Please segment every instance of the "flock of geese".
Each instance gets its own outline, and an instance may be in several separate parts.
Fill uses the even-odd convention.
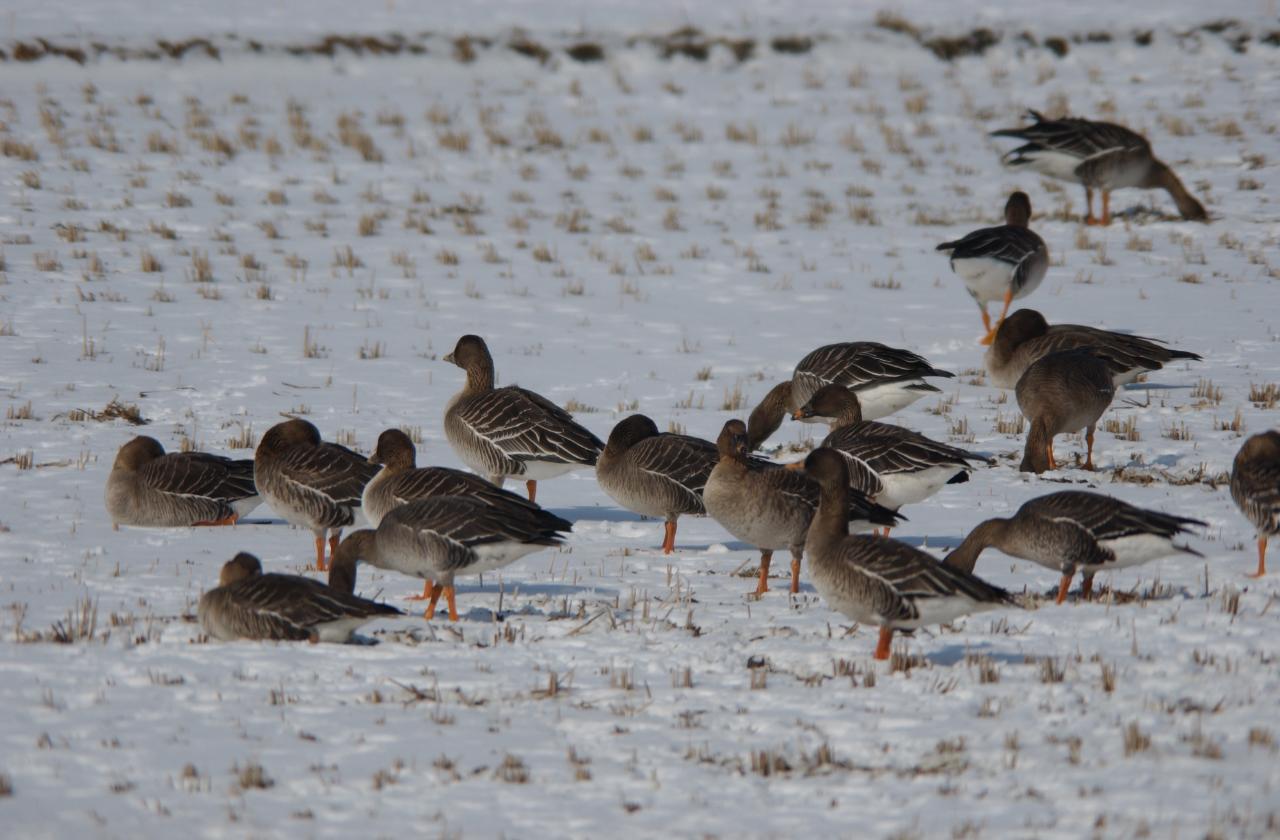
[[[790,592],[798,591],[802,558],[807,558],[814,587],[830,606],[854,621],[880,626],[876,658],[888,658],[893,633],[946,622],[971,612],[1016,606],[1009,593],[974,576],[975,561],[988,546],[1060,573],[1056,602],[1063,603],[1076,572],[1082,573],[1082,598],[1090,598],[1094,574],[1193,549],[1178,540],[1203,522],[1131,505],[1101,493],[1066,490],[1030,500],[1010,517],[984,520],[943,561],[889,536],[904,506],[915,505],[995,461],[879,420],[940,389],[927,380],[954,376],[912,352],[869,341],[822,346],[799,361],[790,379],[773,387],[745,420],[729,419],[715,442],[660,430],[651,418],[637,413],[620,421],[603,442],[550,400],[518,386],[496,387],[493,360],[483,338],[466,334],[444,360],[464,370],[466,382],[444,410],[443,431],[458,457],[472,472],[416,465],[414,441],[397,428],[382,432],[369,458],[323,438],[313,423],[295,417],[265,432],[251,461],[201,453],[168,453],[151,437],[137,437],[120,448],[107,483],[105,504],[115,526],[168,527],[233,524],[264,500],[283,519],[315,536],[315,569],[328,572],[328,584],[299,575],[264,574],[257,558],[242,552],[222,567],[218,586],[202,595],[197,612],[205,631],[214,638],[344,641],[367,620],[403,614],[401,609],[354,595],[360,562],[424,580],[425,617],[434,617],[440,597],[456,622],[455,576],[499,569],[532,552],[562,544],[573,524],[537,505],[537,482],[592,467],[601,489],[624,509],[664,520],[663,553],[674,552],[680,515],[707,515],[761,552],[756,598],[767,594],[772,553],[785,548],[791,555]],[[940,245],[983,313],[986,368],[994,385],[1013,389],[1028,426],[1021,471],[1058,470],[1054,436],[1086,429],[1085,469],[1093,469],[1093,431],[1118,387],[1175,360],[1201,358],[1151,339],[1079,325],[1051,325],[1035,310],[1008,312],[1011,302],[1034,291],[1048,267],[1048,248],[1032,230],[1030,199],[1019,191],[1008,199],[1005,224]],[[1005,162],[1084,184],[1092,223],[1110,222],[1109,191],[1124,187],[1165,188],[1186,219],[1204,219],[1204,210],[1139,135],[1117,126],[1077,119],[1050,121],[1032,111],[1033,125],[994,133],[1026,141]],[[1258,531],[1258,576],[1264,574],[1267,537],[1280,533],[1280,431],[1248,438],[1235,460],[1230,486],[1233,499]],[[801,462],[783,464],[755,454],[787,417],[830,424],[830,434]],[[507,478],[526,481],[527,499],[501,488]],[[1092,217],[1092,192],[1102,192],[1102,218]],[[1003,302],[994,324],[985,308],[990,302]],[[360,515],[369,525],[342,538]]]

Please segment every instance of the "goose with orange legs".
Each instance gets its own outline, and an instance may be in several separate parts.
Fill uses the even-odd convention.
[[[1265,561],[1268,538],[1280,535],[1280,431],[1272,430],[1250,437],[1235,456],[1230,483],[1230,489],[1233,500],[1256,529],[1258,564],[1254,577],[1262,577],[1266,572]]]

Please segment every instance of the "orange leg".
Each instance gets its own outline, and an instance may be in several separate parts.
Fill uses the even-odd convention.
[[[979,304],[981,316],[983,321],[984,335],[992,333],[992,327],[990,317],[985,304]]]
[[[407,600],[414,601],[430,600],[433,590],[433,582],[430,580],[425,580],[424,583],[423,593],[420,595],[414,595],[408,596]]]
[[[891,644],[893,632],[892,628],[885,626],[881,626],[880,630],[878,644],[873,657],[877,660],[885,660],[889,659],[891,651]]]
[[[318,571],[326,571],[327,569],[325,562],[325,552],[324,548],[325,542],[323,536],[315,536],[315,548],[316,554],[315,569]]]
[[[431,620],[434,616],[437,603],[440,596],[444,590],[443,584],[433,584],[431,590],[431,594],[428,605],[424,613],[424,620]]]
[[[1082,599],[1086,601],[1090,600],[1092,595],[1092,588],[1094,576],[1091,574],[1085,574],[1082,579]]]
[[[227,516],[220,519],[207,521],[199,521],[192,524],[197,527],[204,526],[214,527],[221,526],[235,525],[238,520],[238,514],[233,512]]]
[[[762,551],[759,570],[758,585],[754,594],[758,597],[769,591],[768,582],[768,575],[772,557],[772,551]]]
[[[449,618],[451,622],[457,622],[459,618],[456,606],[455,595],[455,589],[453,585],[443,587],[448,609]]]
[[[801,556],[793,552],[791,563],[791,582],[790,591],[793,595],[799,592],[799,583],[801,564]]]
[[[1055,603],[1058,604],[1062,604],[1066,599],[1070,584],[1072,579],[1072,575],[1064,574],[1061,579],[1057,597]]]
[[[1257,541],[1258,561],[1257,571],[1248,576],[1258,578],[1265,576],[1266,571],[1265,564],[1265,560],[1268,538],[1264,536],[1260,536]]]
[[[1092,209],[1093,203],[1093,192],[1091,188],[1086,186],[1086,198],[1087,212],[1083,222],[1087,225],[1093,225],[1097,224],[1097,221],[1093,215]]]
[[[1102,190],[1102,214],[1101,225],[1106,226],[1110,224],[1109,201],[1109,190]]]
[[[329,559],[331,564],[336,558],[336,554],[340,541],[339,533],[335,533],[329,537]]]
[[[527,480],[526,485],[528,498],[530,502],[535,502],[536,498],[537,484],[536,480]]]
[[[1048,469],[1053,470],[1057,470],[1057,465],[1054,458],[1052,440],[1051,438],[1047,446]]]
[[[1094,427],[1089,427],[1086,432],[1087,452],[1087,456],[1084,468],[1091,471],[1095,470],[1096,468],[1092,460],[1092,453],[1094,442]]]
[[[984,345],[991,345],[994,341],[1000,326],[1005,318],[1013,300],[1013,289],[1011,288],[1005,292],[1002,309],[1001,313],[994,326],[988,325],[988,332],[979,342]]]
[[[676,521],[667,521],[664,525],[664,539],[662,549],[664,554],[672,554],[675,548]]]

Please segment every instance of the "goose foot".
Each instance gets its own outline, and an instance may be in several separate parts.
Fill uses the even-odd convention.
[[[325,541],[323,536],[315,536],[315,547],[316,557],[315,564],[313,568],[317,571],[327,571],[327,566],[325,560]]]
[[[453,585],[448,585],[443,587],[445,597],[448,609],[449,618],[451,622],[457,622],[459,618],[456,606],[455,595],[455,589]]]
[[[879,640],[874,655],[874,659],[879,660],[886,660],[890,658],[893,629],[887,626],[881,626],[879,633]]]
[[[406,600],[413,601],[417,601],[430,600],[433,589],[433,582],[430,580],[425,580],[422,595],[413,595],[407,596]]]
[[[758,582],[754,595],[758,598],[769,591],[768,582],[768,575],[772,557],[772,551],[767,551],[761,553]]]
[[[238,514],[233,512],[227,516],[220,519],[214,520],[200,521],[193,523],[193,527],[213,527],[235,525],[239,518]]]
[[[536,480],[528,480],[526,483],[527,494],[530,502],[536,502],[537,483]]]
[[[432,584],[429,602],[424,613],[424,620],[430,621],[434,616],[437,603],[445,588],[442,584]]]
[[[668,521],[664,523],[664,538],[662,546],[662,551],[664,555],[668,555],[674,552],[675,548],[676,522],[672,521]]]
[[[801,564],[801,560],[800,556],[793,554],[791,562],[791,577],[790,594],[797,594],[799,591],[799,583]]]
[[[1082,600],[1087,601],[1091,599],[1092,595],[1093,575],[1084,575],[1082,581],[1082,588],[1081,592]]]
[[[1258,566],[1256,572],[1250,573],[1246,576],[1253,578],[1260,578],[1266,575],[1265,558],[1268,538],[1264,537],[1260,537],[1257,542],[1258,558]]]
[[[1060,605],[1065,601],[1069,588],[1072,579],[1072,575],[1063,575],[1061,579],[1059,588],[1055,603]]]

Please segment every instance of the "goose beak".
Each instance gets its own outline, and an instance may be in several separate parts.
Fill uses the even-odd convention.
[[[455,363],[454,355],[451,351],[450,353],[445,355],[442,360],[447,363]]]
[[[810,418],[814,416],[813,410],[806,406],[793,412],[792,419],[797,420],[802,420]]]

